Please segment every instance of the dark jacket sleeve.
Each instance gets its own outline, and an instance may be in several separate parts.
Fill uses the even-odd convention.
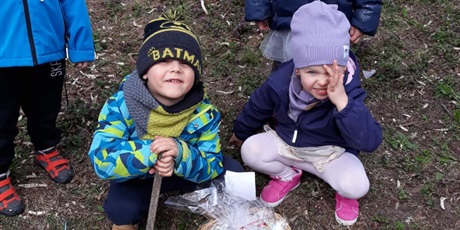
[[[256,134],[271,116],[272,116],[276,98],[278,98],[278,96],[268,83],[267,81],[263,83],[261,87],[255,90],[251,95],[249,101],[245,105],[240,113],[237,117],[234,124],[233,131],[237,138],[241,140],[246,140],[250,136]]]
[[[266,19],[271,17],[271,1],[269,0],[245,0],[245,9],[244,7],[245,13],[245,21],[262,21]]]
[[[357,0],[354,4],[354,12],[350,22],[352,26],[357,28],[365,34],[372,36],[376,34],[379,23],[382,5],[382,0]]]
[[[343,110],[339,112],[335,110],[334,114],[338,126],[344,139],[351,147],[363,152],[374,152],[382,142],[382,132],[380,124],[375,120],[369,110],[363,102],[366,96],[365,91],[361,88],[356,88],[349,92],[348,93],[349,102]]]
[[[239,140],[245,140],[250,136],[256,134],[271,117],[274,116],[274,111],[283,110],[282,106],[288,103],[288,97],[284,98],[279,95],[284,93],[287,95],[287,91],[294,68],[294,64],[292,60],[281,64],[277,71],[270,74],[265,82],[251,94],[250,98],[243,108],[239,115],[237,117],[234,123],[233,132]]]

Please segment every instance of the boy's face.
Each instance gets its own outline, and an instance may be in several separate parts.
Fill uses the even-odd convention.
[[[167,106],[171,106],[181,101],[194,85],[195,74],[193,69],[187,63],[177,60],[171,59],[167,59],[153,65],[142,78],[147,81],[147,86],[150,92],[156,100]]]
[[[325,68],[321,65],[312,66],[306,67],[300,69],[296,69],[295,72],[296,75],[300,76],[301,85],[303,90],[311,94],[315,98],[319,100],[323,100],[328,98],[328,94],[327,89],[330,82],[331,76],[327,72]],[[345,72],[346,68],[342,66],[339,66],[339,72]],[[333,65],[326,65],[332,68],[333,68]]]

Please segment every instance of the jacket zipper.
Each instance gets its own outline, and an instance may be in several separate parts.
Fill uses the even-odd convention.
[[[292,146],[295,146],[296,144],[296,143],[298,136],[298,132],[300,125],[299,119],[294,123],[296,123],[295,125],[295,129],[293,133],[293,136],[291,142],[292,142]]]
[[[296,143],[298,136],[298,132],[300,125],[301,122],[299,121],[300,119],[301,121],[300,116],[302,116],[302,112],[297,119],[294,132],[293,131],[293,136],[291,142],[293,143],[291,144],[296,144]],[[316,106],[320,106],[324,103],[320,103]],[[304,116],[308,116],[309,115],[304,115]],[[304,117],[302,119],[303,121]]]
[[[293,133],[293,136],[291,142],[292,142],[292,146],[295,146],[298,136],[298,132],[300,125],[301,121],[299,120],[304,120],[299,118],[301,117],[303,113],[301,113],[297,118],[297,120],[295,122],[295,129]]]
[[[297,129],[296,129],[293,134],[292,142],[294,145],[297,139],[297,135],[298,133]]]
[[[28,4],[27,0],[23,0],[24,10],[26,23],[29,40],[29,43],[31,51],[33,61],[33,65],[37,67],[38,63],[36,55],[36,51],[33,38],[31,24],[29,11]]]
[[[61,14],[63,18],[64,26],[65,29],[64,34],[66,40],[65,44],[66,42],[66,51],[67,49],[68,36],[67,32],[68,28],[67,30],[67,25],[66,16],[64,11],[62,7],[62,3],[60,2],[59,1],[60,11],[61,9]],[[66,53],[67,54],[67,50]],[[65,56],[67,57],[67,55]]]

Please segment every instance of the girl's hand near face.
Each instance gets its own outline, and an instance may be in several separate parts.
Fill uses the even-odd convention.
[[[164,177],[169,177],[173,175],[175,163],[174,159],[178,156],[178,150],[176,142],[173,138],[169,138],[158,136],[156,136],[153,142],[150,146],[150,151],[151,149],[152,154],[157,154],[158,156],[157,160],[153,168],[152,167],[149,171],[150,174],[157,172]]]
[[[348,103],[348,96],[347,96],[343,82],[344,74],[343,68],[339,67],[336,60],[334,60],[332,68],[326,65],[323,65],[323,67],[326,71],[330,77],[329,84],[327,90],[328,96],[330,100],[336,107],[339,112],[343,109],[345,108]]]

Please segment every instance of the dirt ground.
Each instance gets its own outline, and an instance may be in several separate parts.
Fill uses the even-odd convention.
[[[370,154],[362,153],[360,157],[366,168],[371,184],[370,192],[360,200],[360,216],[356,224],[348,229],[460,229],[460,64],[460,1],[408,0],[385,0],[379,30],[376,36],[367,38],[351,48],[359,57],[362,70],[376,70],[371,78],[362,78],[363,87],[368,93],[366,103],[383,129],[384,140],[378,150]],[[26,201],[27,209],[23,214],[12,218],[0,217],[0,229],[110,229],[111,224],[106,218],[102,206],[109,183],[98,178],[91,167],[87,154],[99,112],[104,102],[117,88],[122,78],[134,70],[137,53],[143,37],[143,26],[166,8],[180,10],[199,37],[203,47],[204,67],[204,81],[209,95],[222,114],[223,120],[220,130],[224,154],[239,159],[238,150],[227,146],[234,119],[252,91],[264,80],[270,71],[271,63],[262,57],[257,47],[268,33],[257,31],[254,24],[243,21],[244,0],[204,0],[204,7],[196,0],[151,1],[143,0],[87,0],[92,22],[97,59],[89,68],[79,71],[69,65],[59,125],[63,131],[62,149],[71,161],[76,171],[76,176],[70,184],[62,185],[53,184],[39,168],[32,166],[32,147],[26,131],[25,118],[19,120],[20,134],[17,139],[17,154],[11,170],[13,181],[21,197]],[[275,211],[286,217],[292,229],[347,229],[337,224],[334,217],[334,192],[329,185],[315,177],[304,174],[301,186],[292,192]],[[157,229],[197,229],[208,220],[199,215],[160,206],[157,219]],[[258,193],[267,181],[265,176],[257,174]],[[38,184],[38,187],[26,188],[27,184]]]

